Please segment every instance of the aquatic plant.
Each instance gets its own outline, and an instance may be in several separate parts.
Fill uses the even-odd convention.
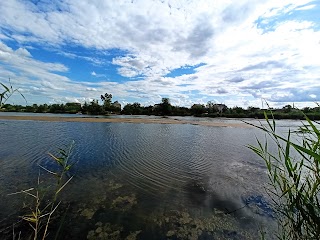
[[[14,89],[11,83],[10,78],[9,79],[9,86],[6,85],[0,82],[1,87],[2,85],[3,90],[4,91],[0,93],[0,109],[1,109],[8,99],[16,92],[18,92],[24,99],[27,102],[25,97],[24,96],[19,90],[20,89]]]
[[[130,210],[133,206],[137,204],[137,202],[136,198],[134,194],[130,194],[132,195],[124,196],[120,196],[113,200],[111,206],[112,209],[115,209],[121,211],[126,211]]]
[[[113,225],[108,222],[104,224],[101,222],[97,222],[95,225],[95,229],[88,232],[87,237],[88,240],[103,240],[101,239],[118,240],[122,239],[129,240],[136,240],[138,236],[141,232],[141,230],[137,231],[131,232],[125,238],[123,235],[123,227],[118,225]]]
[[[269,183],[267,190],[273,201],[273,206],[276,212],[279,226],[279,231],[276,236],[280,239],[318,239],[320,232],[320,198],[319,194],[320,188],[320,136],[319,123],[312,121],[305,115],[306,122],[296,131],[289,130],[286,137],[276,132],[276,123],[271,111],[272,118],[270,120],[265,112],[266,124],[255,125],[248,123],[260,129],[266,133],[266,138],[264,144],[261,140],[257,139],[258,146],[249,145],[248,147],[264,160],[266,166],[269,179]],[[275,153],[271,151],[269,145],[270,141],[275,145],[277,150]],[[295,138],[292,138],[292,133]]]
[[[257,239],[253,231],[246,231],[241,228],[238,221],[230,215],[222,212],[218,210],[214,210],[214,212],[208,216],[196,216],[192,214],[186,209],[182,209],[178,210],[173,210],[154,213],[150,216],[152,220],[158,227],[157,234],[164,234],[165,239]]]
[[[76,162],[70,160],[71,153],[74,146],[74,141],[65,149],[60,148],[58,156],[49,153],[50,156],[54,161],[57,165],[59,169],[58,171],[52,171],[48,169],[43,166],[39,165],[41,169],[54,176],[56,180],[54,191],[51,193],[51,199],[45,198],[46,194],[50,194],[45,190],[44,192],[40,180],[40,174],[39,172],[37,183],[37,187],[21,191],[10,195],[21,193],[31,197],[33,201],[30,205],[29,209],[29,213],[23,215],[21,218],[27,222],[31,228],[32,232],[30,238],[35,240],[40,239],[45,240],[49,233],[48,230],[53,218],[54,214],[61,203],[61,201],[58,201],[58,197],[61,192],[71,180],[72,180],[73,176],[69,177],[66,176],[72,167]],[[58,239],[59,233],[65,216],[63,216],[62,220],[60,225],[55,232],[55,239]],[[15,239],[15,236],[12,237]]]

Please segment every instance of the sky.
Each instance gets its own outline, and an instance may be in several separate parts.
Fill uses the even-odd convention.
[[[129,103],[138,102],[146,106],[160,103],[163,97],[168,97],[173,105],[189,107],[195,103],[205,104],[209,101],[225,104],[230,107],[237,106],[245,108],[249,106],[262,107],[265,100],[273,107],[281,107],[288,104],[293,104],[297,107],[316,106],[315,102],[320,102],[320,2],[307,0],[138,0],[0,0],[0,82],[7,84],[9,78],[14,88],[18,88],[27,100],[27,105],[46,103],[87,102],[100,98],[100,94],[111,93],[114,101],[118,101],[123,105]],[[26,105],[25,101],[18,93],[11,98],[10,103]]]

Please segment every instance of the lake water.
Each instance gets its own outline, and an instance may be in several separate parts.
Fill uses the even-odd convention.
[[[59,239],[255,239],[259,238],[259,229],[264,228],[271,234],[275,228],[273,214],[264,187],[268,181],[264,163],[245,146],[249,144],[256,144],[255,137],[264,137],[263,133],[255,128],[212,127],[188,124],[142,124],[120,123],[15,121],[0,120],[0,172],[0,229],[1,239],[7,239],[12,232],[12,224],[16,223],[16,230],[27,231],[19,222],[19,216],[29,210],[25,207],[32,199],[23,194],[7,195],[37,186],[37,179],[39,174],[42,189],[53,183],[52,176],[39,168],[39,164],[50,169],[56,168],[48,153],[57,154],[57,149],[76,141],[71,159],[77,162],[70,174],[75,176],[63,191],[60,197],[62,202],[57,215],[67,213]],[[300,123],[295,121],[279,121],[280,128],[295,127]],[[196,121],[225,121],[238,122],[239,120],[187,118]],[[57,228],[57,223],[53,222],[52,228]],[[48,239],[55,237],[53,232]]]

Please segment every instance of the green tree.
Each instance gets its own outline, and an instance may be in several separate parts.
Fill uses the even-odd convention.
[[[260,109],[261,108],[250,106],[247,108],[248,113],[249,112],[254,113],[259,111]]]
[[[89,111],[89,105],[86,101],[81,108],[81,112],[84,114],[87,114]]]
[[[103,102],[103,110],[106,111],[112,111],[112,94],[105,93],[104,95],[101,95],[101,99]]]
[[[292,110],[292,106],[291,105],[287,105],[282,108],[285,113],[290,113]]]
[[[212,101],[208,101],[206,107],[208,111],[209,114],[212,113],[218,112],[217,108],[215,106],[216,104]]]
[[[103,108],[99,105],[98,100],[92,100],[90,103],[90,105],[88,105],[88,113],[90,114],[97,115],[101,114],[103,109],[101,109]]]
[[[152,115],[153,113],[153,109],[154,107],[150,105],[148,106],[143,107],[142,112],[142,114],[147,115]]]
[[[28,112],[35,112],[35,108],[34,110],[33,106],[26,106],[25,111]]]
[[[81,104],[79,103],[66,103],[65,106],[65,112],[72,113],[77,113],[81,111]]]
[[[165,116],[166,115],[170,115],[172,110],[172,106],[171,106],[169,98],[162,98],[162,103],[160,105],[160,109],[161,115]]]
[[[42,104],[38,106],[36,110],[37,113],[44,113],[48,112],[48,105],[46,104]]]
[[[245,110],[241,107],[235,106],[237,107],[234,107],[231,109],[232,113],[241,114],[245,112]]]
[[[140,103],[134,102],[136,103],[130,104],[126,104],[123,109],[122,113],[124,114],[131,115],[131,114],[134,115],[141,115],[143,111],[143,109]]]
[[[204,105],[202,104],[193,104],[191,107],[191,111],[193,115],[200,115],[206,112],[206,109]]]
[[[51,104],[53,105],[49,106],[49,110],[47,110],[51,113],[64,113],[65,111],[65,105],[63,104]]]

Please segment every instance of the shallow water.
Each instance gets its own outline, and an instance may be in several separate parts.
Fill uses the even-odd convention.
[[[70,173],[76,177],[68,184],[61,197],[62,203],[59,214],[64,212],[68,205],[67,218],[61,239],[115,239],[124,239],[128,237],[134,239],[255,239],[259,236],[259,229],[263,226],[273,232],[274,220],[264,189],[267,179],[263,162],[245,146],[249,144],[255,144],[255,136],[262,137],[263,133],[253,128],[210,127],[187,124],[147,124],[58,122],[4,121],[0,122],[0,167],[1,171],[0,180],[0,222],[2,234],[7,234],[9,230],[4,230],[10,221],[14,221],[21,215],[23,203],[29,201],[25,196],[7,194],[12,193],[35,186],[39,172],[39,164],[51,169],[56,169],[53,160],[48,156],[48,152],[55,153],[60,148],[74,140],[75,145],[71,160],[78,161]],[[40,176],[43,186],[53,182],[48,173],[40,170]]]

